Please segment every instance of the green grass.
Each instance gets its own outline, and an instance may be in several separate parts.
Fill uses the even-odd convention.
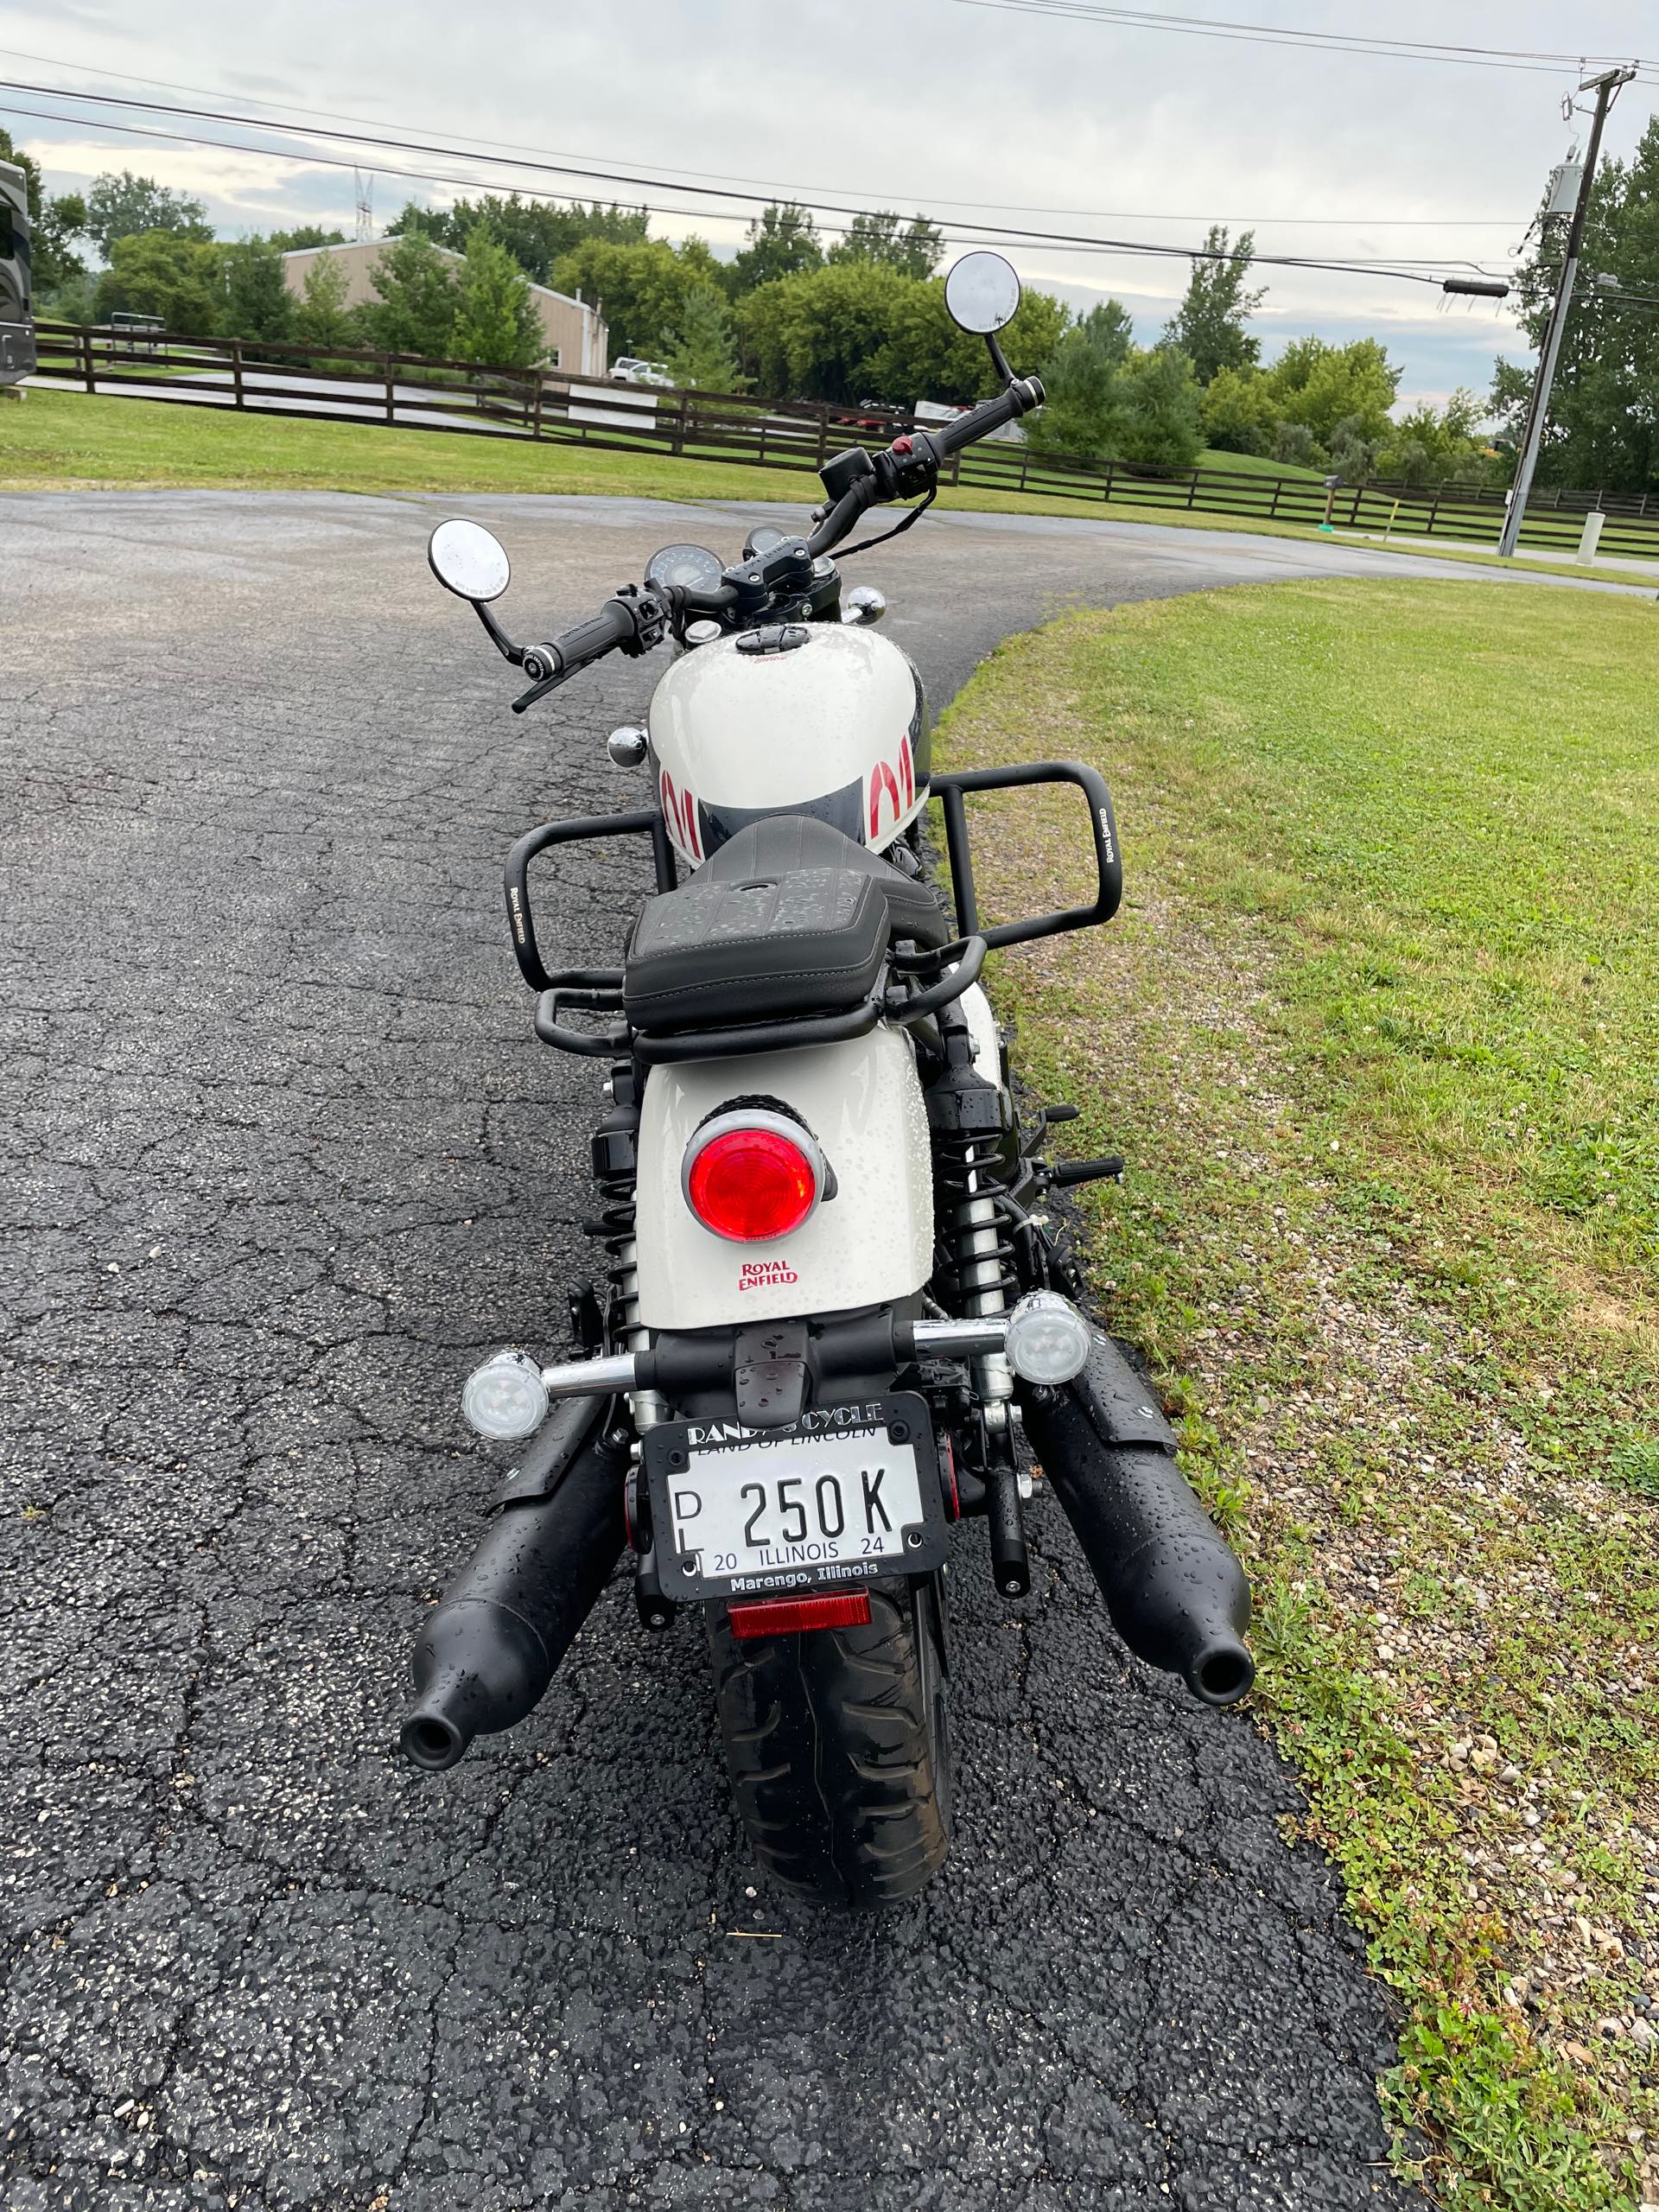
[[[1275,461],[1266,457],[1243,454],[1219,448],[1206,448],[1200,455],[1198,465],[1202,470],[1273,477],[1301,477],[1315,481],[1321,480],[1323,472],[1299,465]]]
[[[820,492],[809,473],[552,442],[538,443],[276,416],[33,387],[22,404],[0,407],[0,491],[110,486],[340,490],[372,496],[426,492],[534,493],[647,497],[684,501],[814,503]],[[1185,530],[1233,530],[1319,544],[1333,543],[1313,525],[1195,512],[1152,503],[1033,496],[965,487],[940,493],[941,509],[1081,517]],[[1482,554],[1446,554],[1425,543],[1436,557],[1484,562]],[[1619,581],[1618,570],[1581,571]],[[1550,564],[1512,563],[1554,573]]]
[[[1455,2211],[1581,2212],[1637,2201],[1636,2165],[1659,2152],[1656,2063],[1631,2028],[1637,1998],[1659,2008],[1659,762],[1651,706],[1659,611],[1643,601],[1433,584],[1326,582],[1248,589],[1077,618],[1000,651],[964,693],[944,729],[952,765],[1066,753],[1096,760],[1116,788],[1129,890],[1111,931],[1055,942],[1003,963],[1000,987],[1039,1091],[1082,1106],[1077,1152],[1125,1151],[1131,1176],[1090,1213],[1094,1280],[1116,1325],[1147,1346],[1184,1421],[1190,1471],[1246,1551],[1259,1592],[1260,1708],[1306,1781],[1306,1831],[1331,1853],[1402,2016],[1402,2063],[1384,2089],[1390,2111],[1433,2142],[1429,2183]],[[1026,796],[982,803],[982,887],[1010,912],[1077,895],[1070,813]]]

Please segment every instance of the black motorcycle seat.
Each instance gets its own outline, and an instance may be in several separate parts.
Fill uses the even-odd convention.
[[[624,962],[623,1001],[629,1020],[640,1031],[660,1033],[777,1020],[855,1007],[874,990],[890,944],[903,939],[932,950],[951,940],[951,925],[938,894],[816,817],[777,817],[749,823],[715,853],[687,884],[645,902]]]

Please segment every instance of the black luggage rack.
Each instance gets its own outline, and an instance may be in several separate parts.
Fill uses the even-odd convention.
[[[515,842],[506,859],[504,889],[515,956],[524,982],[538,996],[533,1027],[537,1038],[557,1049],[587,1057],[613,1058],[628,1054],[648,1065],[706,1059],[842,1041],[867,1034],[884,1018],[902,1022],[925,1019],[962,994],[979,976],[988,950],[1105,923],[1116,913],[1122,896],[1122,869],[1109,791],[1096,770],[1077,762],[1042,762],[934,775],[928,795],[941,804],[958,938],[936,951],[893,951],[891,962],[906,988],[876,993],[850,1009],[760,1024],[657,1034],[639,1032],[626,1021],[603,1029],[576,1029],[563,1018],[569,1014],[623,1014],[621,969],[545,969],[536,936],[528,881],[531,860],[556,846],[626,836],[649,837],[658,893],[677,888],[677,861],[663,814],[655,808],[544,823]],[[988,927],[981,924],[965,802],[968,794],[1058,782],[1077,785],[1089,800],[1097,893],[1092,903]]]

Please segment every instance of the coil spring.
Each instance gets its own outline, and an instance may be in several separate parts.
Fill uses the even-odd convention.
[[[936,1179],[941,1215],[946,1221],[944,1259],[963,1315],[1002,1312],[1019,1294],[1019,1285],[1014,1265],[1014,1255],[1005,1205],[1007,1186],[995,1160],[995,1147],[982,1135],[936,1129],[933,1141]]]

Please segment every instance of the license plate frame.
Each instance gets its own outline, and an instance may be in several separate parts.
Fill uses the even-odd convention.
[[[849,1404],[809,1409],[799,1424],[785,1429],[747,1429],[734,1421],[671,1421],[645,1431],[643,1455],[658,1574],[664,1595],[679,1602],[847,1590],[881,1575],[929,1573],[944,1564],[949,1544],[931,1412],[925,1399],[912,1393],[892,1393]],[[760,1543],[697,1543],[694,1524],[711,1504],[710,1531],[745,1526],[736,1505],[746,1481],[765,1498],[747,1518]],[[842,1529],[831,1535],[817,1484],[833,1478]],[[807,1537],[789,1544],[789,1512],[806,1522]],[[785,1503],[774,1487],[779,1479],[797,1481],[798,1496]],[[906,1475],[912,1468],[917,1497],[912,1511]],[[890,1524],[886,1531],[873,1529],[876,1512]],[[683,1511],[688,1495],[698,1499],[695,1512]],[[875,1483],[874,1512],[868,1501],[870,1478]],[[865,1545],[872,1532],[879,1551]]]

